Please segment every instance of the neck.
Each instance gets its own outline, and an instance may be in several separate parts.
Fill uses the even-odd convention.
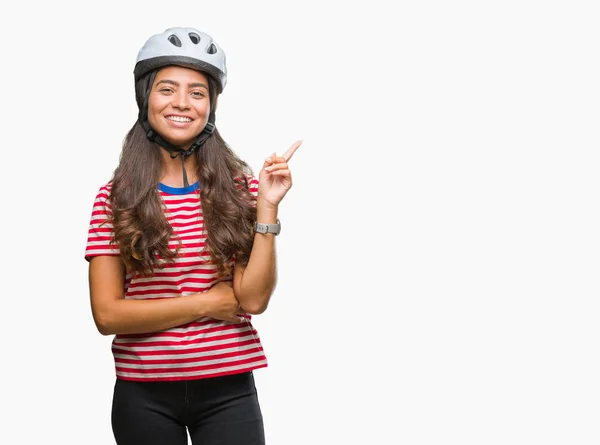
[[[181,155],[178,155],[176,158],[172,159],[168,150],[161,149],[161,169],[162,169],[160,182],[171,187],[184,187],[183,174],[183,170],[182,166]],[[189,184],[192,184],[198,180],[197,173],[197,167],[196,154],[194,153],[184,158],[186,172]]]

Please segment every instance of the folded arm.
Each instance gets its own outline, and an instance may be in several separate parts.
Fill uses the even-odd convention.
[[[170,298],[138,300],[124,299],[125,268],[118,256],[96,256],[89,261],[89,284],[92,314],[98,331],[103,335],[144,333],[160,331],[185,324],[206,316],[236,323],[241,321],[237,314],[240,309],[230,284],[220,283],[205,292]]]

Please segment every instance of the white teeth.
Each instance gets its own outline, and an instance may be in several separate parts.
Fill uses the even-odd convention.
[[[170,116],[166,118],[171,121],[180,122],[190,122],[193,121],[189,118],[177,116]]]

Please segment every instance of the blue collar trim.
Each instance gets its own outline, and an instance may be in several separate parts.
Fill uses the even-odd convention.
[[[158,189],[163,192],[171,194],[180,195],[188,194],[197,191],[201,187],[199,181],[187,187],[171,187],[159,182]]]

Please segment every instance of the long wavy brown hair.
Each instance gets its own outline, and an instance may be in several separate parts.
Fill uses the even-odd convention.
[[[161,258],[172,263],[180,247],[173,251],[167,246],[174,231],[166,219],[164,204],[157,188],[161,173],[161,148],[147,138],[146,133],[138,119],[125,137],[118,165],[113,174],[109,200],[112,211],[113,235],[112,242],[119,247],[121,257],[129,273],[151,276],[156,269],[161,267]],[[254,237],[253,227],[256,220],[255,198],[249,191],[247,175],[253,175],[252,170],[246,162],[239,158],[223,139],[216,128],[211,136],[190,156],[195,156],[197,161],[197,173],[201,186],[199,192],[206,236],[206,246],[221,276],[229,275],[232,271],[230,265],[233,255],[239,265],[247,266]],[[134,84],[138,108],[142,107],[151,87],[151,72]],[[211,77],[205,73],[209,81],[209,92],[211,111],[215,112],[217,104],[217,85]]]

